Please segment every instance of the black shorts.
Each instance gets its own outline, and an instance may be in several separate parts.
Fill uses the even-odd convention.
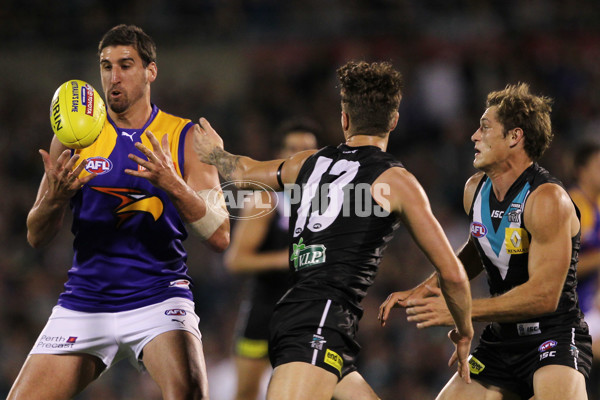
[[[573,328],[561,328],[551,332],[511,339],[500,339],[494,332],[490,324],[484,330],[480,338],[480,342],[473,352],[469,361],[472,378],[479,381],[509,390],[528,400],[533,394],[533,375],[540,368],[547,365],[565,365],[580,371],[587,380],[591,367],[592,356],[591,345],[591,338],[587,332]]]
[[[241,305],[236,328],[236,333],[234,343],[234,352],[237,356],[256,359],[265,358],[268,356],[269,325],[275,303],[254,302],[243,301]]]
[[[271,334],[269,344],[269,355],[273,368],[291,362],[303,362],[318,366],[336,375],[339,379],[356,370],[355,365],[360,346],[355,339],[358,328],[358,317],[350,309],[330,300],[317,300],[300,302],[286,303],[277,305],[271,321]]]

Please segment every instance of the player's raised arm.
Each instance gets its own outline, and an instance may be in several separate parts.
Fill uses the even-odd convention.
[[[82,186],[97,175],[92,173],[82,178],[77,178],[84,167],[84,162],[79,162],[79,155],[70,156],[70,151],[54,136],[50,149],[50,153],[40,150],[44,165],[45,173],[40,184],[35,202],[27,217],[27,239],[32,247],[39,247],[48,243],[56,234],[62,225],[64,214],[70,199]]]
[[[234,181],[238,187],[264,189],[263,184],[275,190],[282,190],[284,184],[294,183],[304,162],[311,155],[317,150],[309,150],[298,153],[286,159],[282,159],[266,161],[258,161],[248,157],[236,155],[226,152],[221,138],[205,118],[201,118],[198,125],[194,125],[194,149],[200,160],[207,164],[214,165],[225,180]]]

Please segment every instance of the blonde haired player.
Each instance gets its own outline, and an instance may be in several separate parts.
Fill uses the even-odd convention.
[[[45,327],[35,343],[9,394],[8,399],[70,399],[118,361],[127,358],[136,366],[144,366],[159,386],[164,399],[202,399],[208,396],[206,370],[200,333],[186,266],[186,253],[182,245],[187,236],[186,225],[216,251],[222,251],[229,245],[229,221],[218,191],[209,190],[220,186],[216,168],[200,163],[192,152],[191,121],[166,114],[150,101],[150,87],[157,75],[155,42],[138,27],[119,25],[108,31],[98,45],[101,79],[108,110],[108,119],[97,141],[93,145],[71,153],[55,138],[48,153],[41,150],[45,171],[35,203],[27,218],[28,240],[36,248],[48,243],[59,230],[68,204],[73,211],[74,259],[65,288]]]
[[[551,127],[551,99],[531,93],[528,84],[520,83],[489,93],[479,127],[471,137],[474,147],[473,166],[480,170],[467,181],[464,191],[464,208],[471,220],[470,236],[458,253],[471,279],[485,270],[491,297],[474,299],[472,316],[475,320],[489,322],[469,360],[473,382],[468,386],[456,375],[446,384],[436,400],[486,399],[491,400],[587,400],[585,379],[589,376],[591,360],[591,339],[577,300],[577,254],[580,242],[581,226],[578,211],[559,180],[536,163],[554,138]],[[438,292],[435,274],[412,290],[392,293],[380,308],[380,320],[385,323],[393,307],[407,307],[408,320],[416,322],[419,328],[452,324],[451,315]]]

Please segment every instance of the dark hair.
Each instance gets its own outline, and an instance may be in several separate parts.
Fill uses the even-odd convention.
[[[549,146],[553,136],[550,117],[552,109],[552,99],[542,96],[538,96],[530,93],[529,85],[525,83],[520,83],[516,85],[507,85],[506,88],[500,91],[495,91],[488,94],[486,104],[488,108],[492,106],[497,106],[497,116],[500,123],[502,123],[505,129],[504,136],[508,131],[518,127],[523,130],[525,139],[524,148],[528,156],[535,161],[539,159]]]
[[[402,80],[401,73],[394,69],[390,63],[384,62],[378,62],[368,63],[364,61],[357,62],[351,61],[341,67],[336,71],[341,85],[341,95],[342,109],[349,115],[354,126],[354,134],[358,133],[369,135],[387,134],[392,128],[391,124],[393,115],[398,109],[401,100]]]
[[[142,60],[144,68],[153,62],[156,62],[156,46],[152,38],[148,35],[140,28],[134,25],[128,25],[122,24],[114,27],[107,32],[102,38],[98,47],[98,53],[99,57],[104,48],[111,46],[131,46],[136,49]]]
[[[575,169],[575,174],[581,168],[586,166],[592,157],[596,154],[600,152],[600,142],[598,141],[589,139],[581,142],[575,147],[573,154],[573,165]]]
[[[297,116],[299,117],[294,117],[284,120],[275,130],[275,132],[270,141],[272,148],[277,149],[283,149],[287,135],[294,132],[304,132],[311,133],[318,139],[322,132],[321,125],[316,121],[307,117]]]

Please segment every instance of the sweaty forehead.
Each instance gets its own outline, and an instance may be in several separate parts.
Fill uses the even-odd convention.
[[[140,60],[139,54],[137,52],[132,46],[127,46],[119,45],[117,46],[108,46],[103,49],[100,54],[100,62],[105,62],[107,61],[113,63],[123,60],[127,60],[128,59],[136,61]]]

